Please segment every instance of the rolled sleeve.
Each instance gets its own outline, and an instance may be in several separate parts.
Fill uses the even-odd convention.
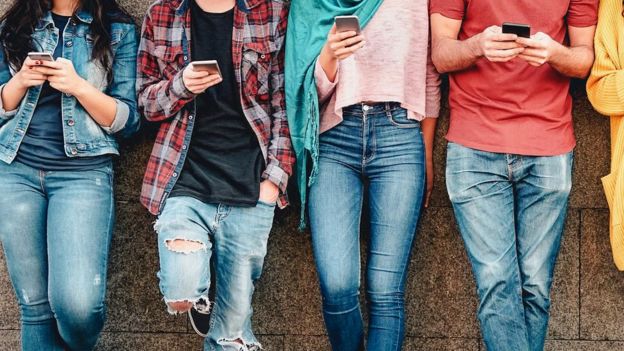
[[[6,84],[3,84],[0,88],[0,119],[7,120],[11,119],[12,118],[17,114],[18,110],[19,109],[15,109],[10,111],[6,111],[4,108],[3,103],[1,98],[2,92]]]
[[[327,75],[324,70],[320,63],[320,60],[317,59],[315,67],[315,77],[319,99],[322,102],[326,101],[334,92],[338,83],[340,76],[340,65],[339,65],[337,74],[333,83],[328,79]]]
[[[280,189],[281,193],[286,193],[288,182],[289,176],[287,172],[274,163],[269,163],[263,174],[262,178],[270,181],[276,185]]]
[[[171,88],[173,93],[178,97],[182,99],[192,99],[195,95],[185,86],[183,78],[184,69],[182,69],[173,79]]]
[[[104,131],[110,134],[114,134],[124,129],[128,121],[130,114],[130,109],[128,105],[121,101],[115,98],[117,105],[116,114],[113,122],[110,127],[102,127]]]

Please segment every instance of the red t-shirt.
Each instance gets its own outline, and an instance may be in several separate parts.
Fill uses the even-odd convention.
[[[464,146],[484,151],[537,156],[549,156],[563,154],[571,151],[575,145],[571,111],[572,103],[569,88],[570,79],[557,72],[547,64],[537,68],[518,58],[506,63],[493,63],[482,57],[472,68],[450,74],[450,95],[451,121],[447,139]],[[430,13],[438,13],[448,18],[464,21],[458,39],[463,40],[471,37],[494,25],[501,26],[503,22],[525,23],[531,25],[531,33],[544,32],[560,43],[567,41],[567,26],[584,27],[596,25],[598,0],[547,0],[543,1],[525,0],[504,1],[500,0],[430,0]]]

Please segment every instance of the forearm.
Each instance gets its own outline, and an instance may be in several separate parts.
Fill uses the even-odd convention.
[[[84,80],[78,92],[74,95],[84,109],[86,110],[93,120],[101,126],[106,128],[111,126],[115,119],[117,112],[117,103],[115,99],[105,94]]]
[[[10,111],[14,110],[18,108],[27,91],[27,89],[20,86],[15,78],[10,79],[2,90],[1,96],[3,109],[6,111]]]
[[[439,73],[445,73],[464,70],[472,66],[483,56],[480,49],[477,35],[465,40],[460,40],[448,38],[440,38],[432,43],[432,61]]]
[[[425,146],[426,156],[426,162],[433,162],[433,150],[435,138],[435,134],[437,125],[437,118],[425,118],[421,123],[421,127],[423,134],[423,138]]]
[[[563,75],[570,77],[583,79],[587,77],[594,61],[594,51],[592,47],[585,46],[567,47],[563,45],[559,45],[549,62],[552,67]]]

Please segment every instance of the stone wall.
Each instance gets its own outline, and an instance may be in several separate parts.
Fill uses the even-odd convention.
[[[552,317],[547,350],[586,351],[624,351],[624,276],[616,271],[610,256],[607,210],[599,179],[608,172],[609,133],[608,120],[593,111],[584,94],[582,82],[577,82],[573,88],[575,100],[574,115],[578,146],[576,150],[574,184],[565,236],[557,267],[553,293]],[[155,236],[152,230],[153,217],[137,202],[143,172],[154,135],[154,126],[149,126],[135,140],[123,147],[123,157],[116,163],[118,220],[111,252],[107,296],[109,316],[98,350],[201,350],[201,339],[194,334],[185,317],[167,316],[158,288],[156,276],[158,261]],[[436,186],[431,208],[425,211],[411,261],[407,292],[407,337],[404,350],[451,351],[468,351],[485,350],[479,338],[479,329],[475,314],[477,303],[475,288],[467,257],[457,231],[444,183],[445,132],[449,123],[446,105],[438,133],[436,152],[437,168]],[[312,259],[309,233],[301,234],[297,231],[297,208],[278,213],[271,237],[265,270],[255,296],[255,329],[268,351],[328,350],[320,309],[319,289]],[[0,350],[19,350],[19,317],[14,295],[7,277],[6,267],[2,261],[0,268]],[[149,4],[149,0],[123,0],[122,4],[140,21]],[[0,0],[0,12],[6,8],[9,0]]]

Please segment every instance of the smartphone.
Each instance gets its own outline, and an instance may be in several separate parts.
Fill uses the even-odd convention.
[[[198,71],[206,71],[210,73],[211,75],[216,74],[218,74],[221,78],[222,76],[218,62],[215,60],[207,60],[205,61],[197,61],[191,62],[191,64],[193,68],[193,70]]]
[[[506,34],[515,34],[519,37],[528,38],[530,38],[531,31],[531,27],[529,25],[525,24],[520,24],[508,22],[504,22],[502,26],[502,32]]]
[[[353,15],[351,16],[336,16],[335,21],[337,32],[342,32],[353,31],[360,35],[361,29],[360,24],[358,16]]]
[[[54,58],[52,54],[48,52],[30,52],[27,54],[30,59],[36,61],[54,61]]]

